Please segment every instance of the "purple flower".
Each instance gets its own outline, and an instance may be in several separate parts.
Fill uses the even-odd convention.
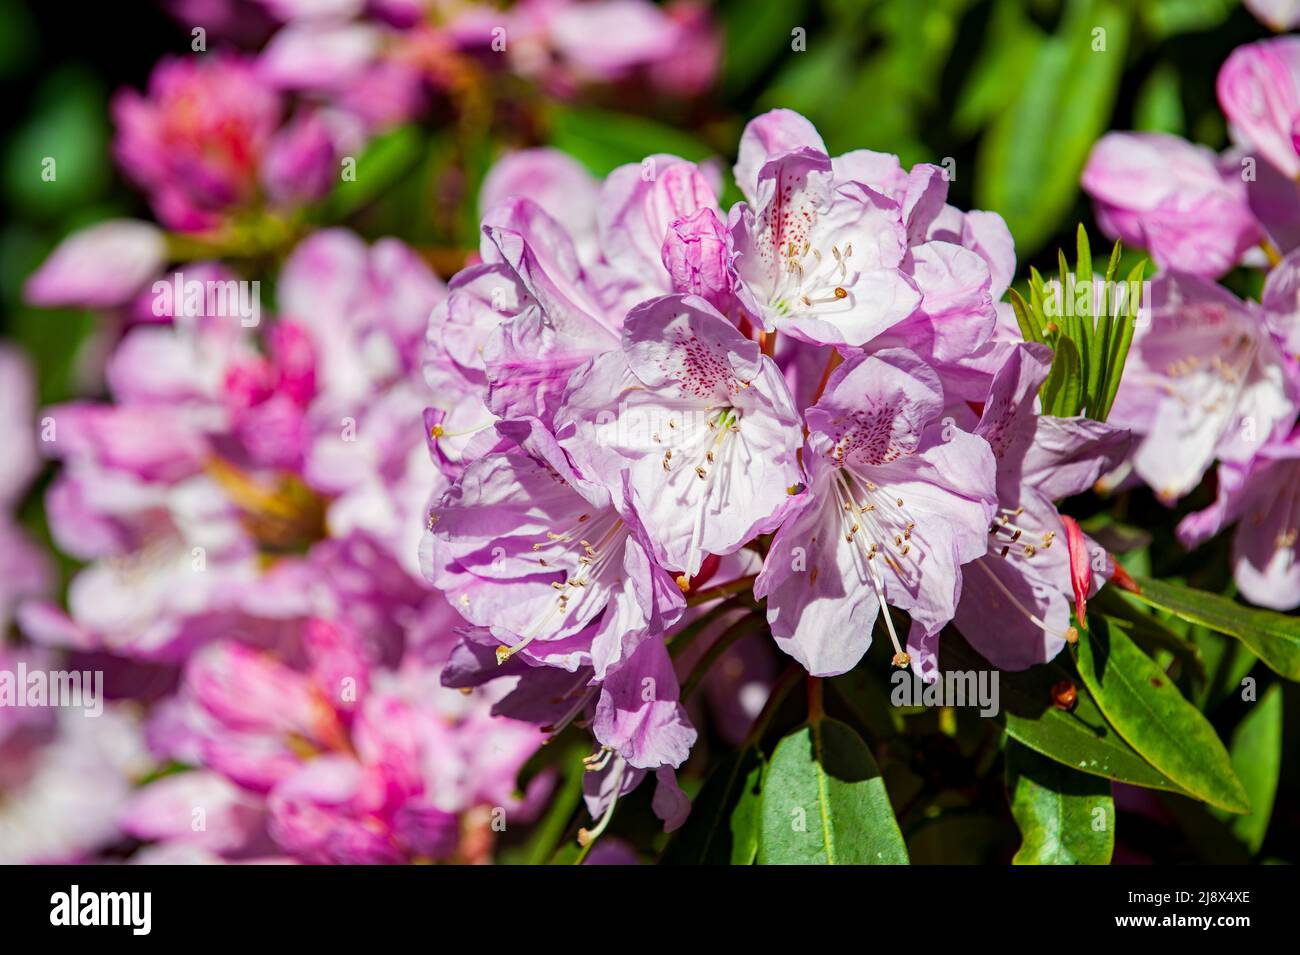
[[[960,632],[991,662],[1000,668],[1018,670],[1053,659],[1069,639],[1069,595],[1073,587],[1065,527],[1052,501],[1087,490],[1099,476],[1119,463],[1128,447],[1128,432],[1085,418],[1057,418],[1036,414],[1036,395],[1051,366],[1051,353],[1044,345],[1024,344],[1015,349],[995,378],[973,433],[989,442],[997,467],[997,512],[989,528],[989,552],[966,565],[955,622]]]
[[[583,472],[602,482],[612,494],[626,480],[631,489],[631,502],[645,526],[659,563],[682,573],[680,584],[696,575],[706,554],[728,554],[776,525],[790,487],[799,481],[800,418],[777,366],[702,299],[691,296],[664,296],[644,303],[629,314],[624,331],[624,350],[604,355],[574,376],[556,418],[559,439]]]
[[[1293,431],[1284,438],[1269,441],[1245,462],[1222,461],[1218,469],[1218,490],[1215,502],[1204,510],[1187,516],[1178,527],[1178,536],[1189,548],[1203,542],[1230,524],[1238,523],[1232,543],[1233,576],[1244,597],[1257,604],[1284,612],[1300,606],[1300,501],[1296,498],[1300,480],[1300,432]]]
[[[768,620],[777,643],[815,675],[832,675],[849,671],[868,649],[877,615],[883,611],[900,666],[914,657],[917,671],[927,677],[936,667],[933,640],[943,625],[953,618],[961,592],[962,565],[986,553],[989,524],[996,510],[995,461],[987,441],[941,421],[945,403],[937,375],[908,351],[888,350],[872,356],[858,355],[834,370],[822,398],[806,413],[810,434],[804,453],[808,487],[794,499],[792,511],[776,534],[754,592],[768,598]],[[913,620],[906,654],[900,646],[887,603],[908,611]]]
[[[1255,305],[1243,302],[1221,287],[1199,277],[1164,272],[1152,283],[1149,321],[1139,321],[1110,420],[1138,436],[1132,455],[1133,470],[1165,501],[1174,501],[1195,487],[1215,458],[1238,461],[1248,459],[1272,434],[1288,431],[1297,413],[1285,361]]]

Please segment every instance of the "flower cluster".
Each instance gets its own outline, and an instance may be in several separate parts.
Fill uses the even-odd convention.
[[[863,149],[832,158],[813,125],[796,113],[777,109],[750,122],[741,139],[734,175],[743,200],[723,211],[715,171],[665,154],[617,169],[598,184],[545,150],[512,156],[490,177],[479,262],[456,276],[430,322],[425,373],[438,398],[425,420],[447,488],[430,503],[421,555],[426,574],[470,624],[445,681],[464,687],[504,673],[519,677],[509,705],[545,709],[548,732],[585,719],[595,736],[587,790],[591,813],[607,821],[615,799],[654,772],[656,812],[673,828],[689,806],[674,781],[696,738],[676,670],[679,644],[710,608],[755,608],[781,648],[816,677],[845,673],[864,656],[878,621],[893,644],[894,663],[933,678],[942,628],[955,620],[971,642],[1001,667],[1022,668],[1051,659],[1071,637],[1070,595],[1084,601],[1094,587],[1084,535],[1053,503],[1087,488],[1125,458],[1128,432],[1093,420],[1039,415],[1035,397],[1051,366],[1051,350],[1023,342],[1003,297],[1016,268],[1012,240],[1000,216],[950,206],[944,170]]]
[[[1093,148],[1082,182],[1096,203],[1098,220],[1108,233],[1147,249],[1163,270],[1152,284],[1149,319],[1138,327],[1111,420],[1134,432],[1133,452],[1107,484],[1146,483],[1171,506],[1198,486],[1217,460],[1217,498],[1210,507],[1185,517],[1177,529],[1180,539],[1191,548],[1236,523],[1232,552],[1234,576],[1241,593],[1254,603],[1284,611],[1300,606],[1300,506],[1295,488],[1300,477],[1300,431],[1296,428],[1300,377],[1300,200],[1295,187],[1300,158],[1293,132],[1300,113],[1300,40],[1284,36],[1238,47],[1219,70],[1218,98],[1235,144],[1222,156],[1168,134],[1110,133]],[[1214,281],[1238,265],[1268,270],[1259,301],[1243,300]]]

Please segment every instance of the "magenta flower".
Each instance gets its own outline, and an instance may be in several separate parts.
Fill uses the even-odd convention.
[[[118,130],[113,150],[127,175],[148,192],[159,219],[169,228],[188,231],[207,229],[218,223],[225,212],[255,200],[260,164],[281,118],[281,106],[277,93],[260,79],[252,63],[231,54],[216,54],[190,59],[163,59],[152,72],[146,97],[128,89],[118,92],[111,106]]]
[[[810,434],[804,453],[808,487],[793,500],[792,511],[777,533],[755,586],[755,595],[768,598],[768,620],[778,644],[816,676],[849,671],[867,650],[877,615],[884,612],[899,666],[915,658],[914,668],[927,678],[936,668],[934,637],[955,614],[961,591],[962,565],[986,553],[989,524],[996,512],[995,460],[986,440],[941,422],[944,406],[942,389],[936,374],[908,351],[888,350],[875,355],[854,357],[835,370],[821,399],[806,413]],[[899,642],[887,604],[907,610],[913,619],[906,654]]]
[[[1160,267],[1214,279],[1231,269],[1248,249],[1262,241],[1262,232],[1249,207],[1241,166],[1231,158],[1219,158],[1208,150],[1169,135],[1154,133],[1108,133],[1094,146],[1082,176],[1082,186],[1094,198],[1099,225],[1106,234],[1129,245],[1148,249]]]

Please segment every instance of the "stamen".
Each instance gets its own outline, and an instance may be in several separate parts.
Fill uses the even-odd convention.
[[[1078,639],[1077,631],[1072,625],[1063,633],[1052,628],[1022,604],[1018,598],[1009,590],[991,569],[980,560],[972,562],[981,568],[998,589],[1011,603],[1018,610],[1032,623],[1045,633],[1063,639],[1072,644],[1076,643]]]
[[[609,805],[597,826],[592,831],[582,827],[578,833],[578,843],[584,848],[588,846],[604,832],[612,817],[617,801],[624,771],[627,764],[622,757],[618,757],[611,772],[612,793]]]

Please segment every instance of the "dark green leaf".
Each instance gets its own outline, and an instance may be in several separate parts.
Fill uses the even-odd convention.
[[[1136,594],[1125,592],[1127,596],[1171,613],[1183,619],[1239,639],[1274,671],[1291,680],[1300,680],[1300,618],[1271,611],[1244,606],[1224,597],[1187,587],[1145,577],[1134,577],[1142,593]]]
[[[727,93],[734,93],[742,89],[760,75],[766,67],[782,54],[791,52],[792,32],[794,28],[807,25],[809,19],[806,14],[807,0],[791,0],[781,3],[755,3],[741,1],[729,3],[724,10],[723,17],[726,40],[722,84]]]
[[[1231,812],[1248,812],[1250,807],[1247,796],[1231,765],[1229,756],[1209,722],[1182,696],[1168,676],[1117,627],[1111,627],[1105,617],[1098,616],[1078,645],[1078,670],[1106,717],[1120,735],[1152,765],[1196,797]]]
[[[905,864],[909,859],[880,772],[866,744],[847,725],[831,719],[820,719],[804,726],[779,742],[764,779],[758,859],[760,864]]]
[[[1104,779],[1072,770],[1011,740],[1006,749],[1007,787],[1012,811],[1023,837],[1023,843],[1013,860],[1014,864],[1108,864],[1113,850],[1115,817],[1110,783]]]
[[[1009,736],[1041,754],[1079,771],[1143,787],[1182,792],[1178,785],[1151,765],[1119,736],[1101,713],[1086,686],[1080,685],[1076,674],[1057,663],[1047,663],[1019,672],[999,671],[1000,717]],[[941,645],[941,669],[981,670],[993,668],[956,631],[950,629],[944,633]],[[1059,709],[1054,702],[1053,688],[1067,680],[1074,685],[1077,700],[1069,710]]]
[[[693,802],[690,816],[684,826],[673,835],[661,859],[664,864],[721,864],[748,865],[753,863],[757,852],[760,804],[764,766],[762,755],[755,747],[749,747],[742,751],[729,753],[714,769]]]

